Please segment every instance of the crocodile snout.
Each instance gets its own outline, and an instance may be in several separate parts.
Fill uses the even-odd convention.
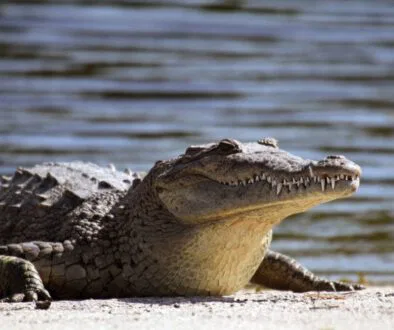
[[[343,174],[353,176],[357,176],[357,177],[361,176],[362,171],[360,166],[348,159],[342,155],[330,155],[321,160],[317,162],[312,162],[313,171],[321,172],[319,174],[325,174],[329,175],[336,174]]]
[[[344,156],[342,155],[329,155],[322,160],[318,162],[319,165],[330,164],[342,166],[345,165],[350,162],[353,163]]]

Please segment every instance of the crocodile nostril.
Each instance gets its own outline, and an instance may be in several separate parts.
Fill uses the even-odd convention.
[[[346,158],[342,155],[330,155],[325,158],[327,159],[333,159],[331,160],[340,159],[344,159]]]

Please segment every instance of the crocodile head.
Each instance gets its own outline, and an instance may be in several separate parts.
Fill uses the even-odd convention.
[[[213,144],[189,147],[183,155],[169,163],[159,171],[153,182],[159,197],[169,211],[178,218],[187,223],[200,223],[208,221],[217,221],[234,217],[234,219],[247,217],[269,221],[274,225],[288,215],[301,212],[316,205],[336,199],[348,196],[355,192],[359,186],[361,170],[358,165],[342,156],[329,156],[319,161],[306,160],[279,149],[277,141],[272,138],[265,138],[257,142],[244,144],[232,139],[225,139]]]

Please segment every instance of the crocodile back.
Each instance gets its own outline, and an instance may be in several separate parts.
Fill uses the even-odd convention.
[[[0,181],[0,244],[37,240],[53,242],[61,242],[68,239],[89,241],[104,225],[105,217],[108,213],[133,185],[138,177],[136,173],[116,171],[113,167],[105,168],[89,163],[72,162],[68,163],[46,163],[30,168],[18,168],[12,178],[3,177]]]

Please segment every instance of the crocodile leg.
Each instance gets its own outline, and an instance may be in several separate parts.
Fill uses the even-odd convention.
[[[51,300],[51,296],[45,288],[43,282],[45,282],[43,275],[47,277],[51,269],[51,265],[55,256],[61,256],[64,252],[73,248],[71,244],[46,242],[37,242],[39,241],[16,244],[0,245],[0,299],[7,302],[36,301],[37,308],[48,308]]]
[[[360,290],[364,288],[363,286],[356,284],[350,284],[332,281],[320,278],[309,271],[295,260],[282,254],[269,250],[266,254],[258,269],[250,282],[274,289],[283,290],[290,290],[296,292],[319,291],[347,291]]]
[[[50,295],[45,288],[36,268],[32,263],[24,259],[17,257],[0,255],[0,293],[3,297],[2,301],[11,302],[31,301],[42,302],[48,302],[45,304],[37,304],[37,307],[46,305],[48,309],[51,299]]]

